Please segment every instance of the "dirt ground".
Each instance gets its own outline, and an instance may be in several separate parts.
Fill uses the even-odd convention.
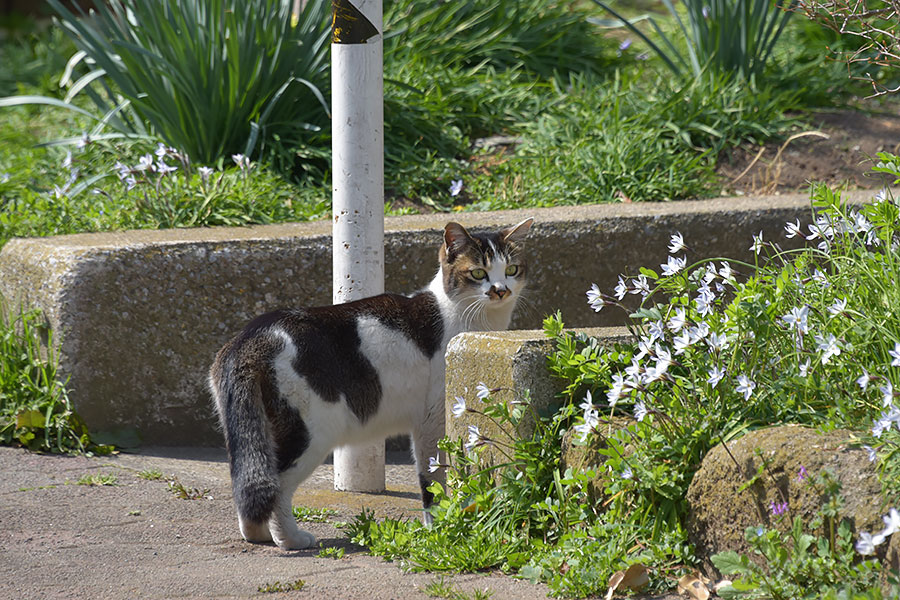
[[[851,188],[878,188],[892,183],[870,171],[877,152],[900,152],[900,115],[879,114],[871,115],[849,110],[820,113],[811,118],[813,127],[798,130],[784,142],[772,142],[763,147],[746,145],[721,155],[717,170],[722,179],[723,195],[738,194],[768,194],[806,192],[810,181],[819,181],[835,186],[848,183]]]
[[[327,522],[302,524],[326,548],[342,548],[346,554],[339,559],[319,555],[320,548],[286,553],[270,544],[248,544],[240,538],[232,506],[230,480],[223,450],[195,448],[148,448],[137,454],[98,457],[42,455],[0,446],[0,598],[82,599],[233,598],[297,598],[351,600],[427,599],[426,587],[443,577],[435,573],[407,573],[397,565],[372,556],[350,542],[336,522],[352,520],[365,507],[381,518],[418,517],[420,504],[415,470],[405,453],[389,453],[386,469],[387,491],[380,494],[334,492],[332,465],[322,465],[297,491],[293,504],[338,511]],[[443,575],[445,585],[471,599],[477,591],[487,590],[492,600],[535,600],[547,598],[548,588],[494,572]],[[260,591],[264,587],[304,580],[303,590],[278,593]],[[170,480],[182,486],[190,500],[172,492]],[[86,477],[105,478],[109,485],[86,485]],[[148,481],[147,472],[158,471],[163,478]],[[645,600],[673,600],[675,595]]]

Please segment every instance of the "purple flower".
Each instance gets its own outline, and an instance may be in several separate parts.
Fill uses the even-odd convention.
[[[462,190],[463,186],[463,182],[460,178],[459,180],[452,180],[449,190],[450,195],[454,197],[458,195]]]
[[[770,505],[771,509],[772,516],[780,516],[787,512],[788,508],[788,502],[777,503],[773,500]]]
[[[632,42],[631,38],[627,38],[619,44],[619,52],[627,50],[630,46]]]
[[[808,477],[808,473],[806,469],[805,470],[805,466],[801,465],[799,469],[797,479],[802,482],[803,481]]]

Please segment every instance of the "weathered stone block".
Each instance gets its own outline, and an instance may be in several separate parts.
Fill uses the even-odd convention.
[[[0,293],[14,306],[42,308],[57,345],[62,375],[69,377],[70,397],[93,431],[135,431],[146,444],[220,444],[205,383],[207,369],[217,349],[253,316],[275,308],[328,304],[331,300],[330,222],[324,222],[239,228],[123,232],[12,240],[0,252]],[[525,305],[514,318],[513,328],[538,328],[544,315],[561,309],[567,326],[581,327],[622,324],[624,314],[609,310],[596,314],[585,303],[584,291],[594,282],[611,291],[618,274],[665,261],[669,234],[680,230],[697,255],[749,258],[749,235],[761,230],[766,239],[780,238],[784,222],[798,218],[808,221],[809,203],[804,195],[646,204],[604,205],[461,214],[453,217],[474,230],[494,228],[534,216],[537,221],[529,236],[530,278]],[[436,254],[447,215],[419,215],[386,219],[386,290],[408,293],[428,283],[437,268]]]

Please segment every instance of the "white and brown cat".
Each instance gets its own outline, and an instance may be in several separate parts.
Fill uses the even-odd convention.
[[[532,218],[497,232],[471,234],[457,222],[446,225],[439,255],[440,270],[426,289],[409,296],[385,294],[339,305],[275,311],[256,318],[220,350],[210,371],[210,384],[229,454],[234,498],[242,537],[251,542],[274,542],[284,550],[313,547],[316,538],[297,527],[290,502],[295,489],[337,446],[376,441],[398,433],[411,434],[427,522],[432,496],[426,488],[443,474],[429,472],[429,457],[437,455],[437,442],[443,433],[445,353],[450,338],[466,330],[506,330],[524,285],[527,272],[522,243],[533,222]]]

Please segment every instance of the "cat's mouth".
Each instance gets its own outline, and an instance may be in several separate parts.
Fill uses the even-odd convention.
[[[493,286],[486,294],[492,304],[503,303],[508,301],[512,296],[512,291],[505,287]]]

